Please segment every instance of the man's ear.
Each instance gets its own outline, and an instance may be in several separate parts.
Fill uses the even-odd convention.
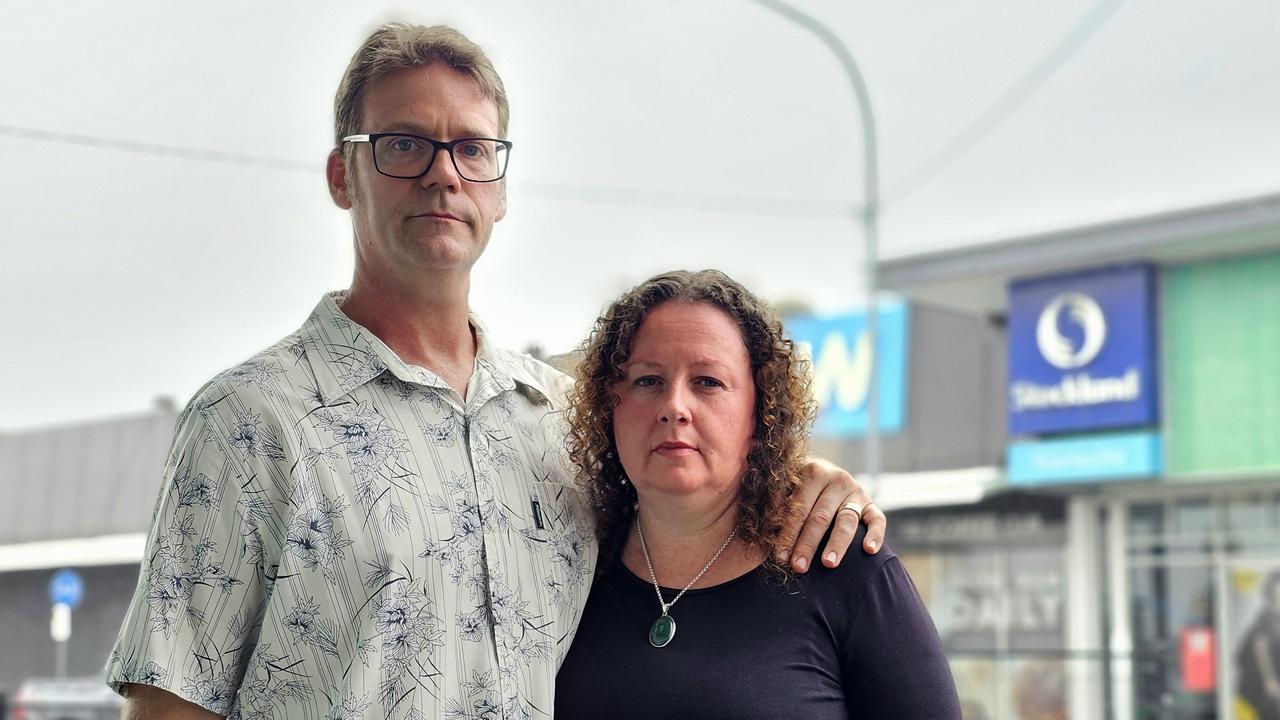
[[[352,206],[351,195],[348,186],[350,178],[344,157],[340,149],[335,147],[330,153],[327,160],[326,173],[328,188],[334,204],[345,210],[350,210]]]

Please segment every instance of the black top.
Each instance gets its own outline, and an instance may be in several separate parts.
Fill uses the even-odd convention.
[[[555,713],[557,720],[612,718],[843,718],[948,720],[960,718],[959,701],[937,632],[908,574],[887,545],[874,557],[852,549],[838,568],[828,569],[818,563],[808,573],[784,584],[761,568],[718,586],[688,591],[669,612],[678,627],[671,642],[661,649],[649,645],[648,629],[661,612],[651,581],[637,577],[617,560],[592,589],[573,644],[557,675]],[[664,596],[669,602],[678,590],[664,588]],[[860,548],[864,531],[860,531],[852,547]]]

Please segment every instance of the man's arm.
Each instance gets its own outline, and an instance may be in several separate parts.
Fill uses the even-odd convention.
[[[131,683],[123,686],[125,698],[120,720],[220,720],[223,716],[213,713],[170,692],[148,685]]]
[[[792,569],[799,574],[807,571],[820,541],[834,521],[830,537],[823,550],[822,562],[829,568],[839,565],[856,534],[859,518],[853,511],[840,512],[843,505],[851,502],[863,508],[861,519],[868,527],[862,547],[868,554],[876,554],[883,545],[887,519],[863,488],[848,472],[828,461],[820,459],[809,459],[803,470],[803,484],[797,492],[797,503],[800,508],[809,508],[807,516],[801,515],[791,519],[784,531],[784,547],[790,545],[792,550],[779,559],[785,561],[789,557]]]
[[[286,487],[288,472],[280,461],[243,450],[243,423],[269,428],[275,437],[285,437],[263,399],[218,380],[200,390],[179,416],[134,593],[104,672],[106,684],[127,698],[125,718],[212,717],[230,712],[253,649],[246,644],[259,622],[257,611],[266,601],[265,567],[278,564],[287,492],[277,495],[266,488]],[[204,661],[184,671],[184,665],[207,654],[209,646],[239,648],[215,667]],[[198,706],[208,711],[197,715],[186,712]]]

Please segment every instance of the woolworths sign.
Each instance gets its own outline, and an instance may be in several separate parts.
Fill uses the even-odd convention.
[[[814,396],[819,406],[819,415],[815,427],[815,434],[831,436],[854,436],[866,433],[868,421],[867,406],[874,364],[879,398],[879,426],[884,433],[900,432],[905,422],[909,320],[909,307],[900,301],[882,301],[878,313],[878,348],[873,348],[867,332],[866,312],[860,311],[828,316],[797,316],[786,319],[787,330],[802,352],[809,355],[812,363]],[[874,351],[876,362],[871,363]]]
[[[1158,422],[1155,368],[1154,269],[1147,265],[1130,265],[1014,282],[1010,285],[1008,340],[1009,356],[1008,415],[1011,435],[1044,434],[1085,430],[1153,425]]]

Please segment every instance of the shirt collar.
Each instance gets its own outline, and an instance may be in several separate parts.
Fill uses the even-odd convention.
[[[430,370],[407,364],[373,332],[353,321],[339,307],[346,291],[335,291],[324,295],[300,330],[303,355],[311,366],[317,385],[317,391],[325,404],[330,404],[354,390],[387,372],[403,382],[447,389],[448,385]],[[505,354],[492,346],[487,328],[474,313],[469,313],[469,322],[475,333],[477,341],[476,369],[482,381],[489,377],[493,394],[514,389],[517,381],[512,372],[514,368],[521,377],[517,379],[547,397],[547,390],[528,373],[512,367]]]

